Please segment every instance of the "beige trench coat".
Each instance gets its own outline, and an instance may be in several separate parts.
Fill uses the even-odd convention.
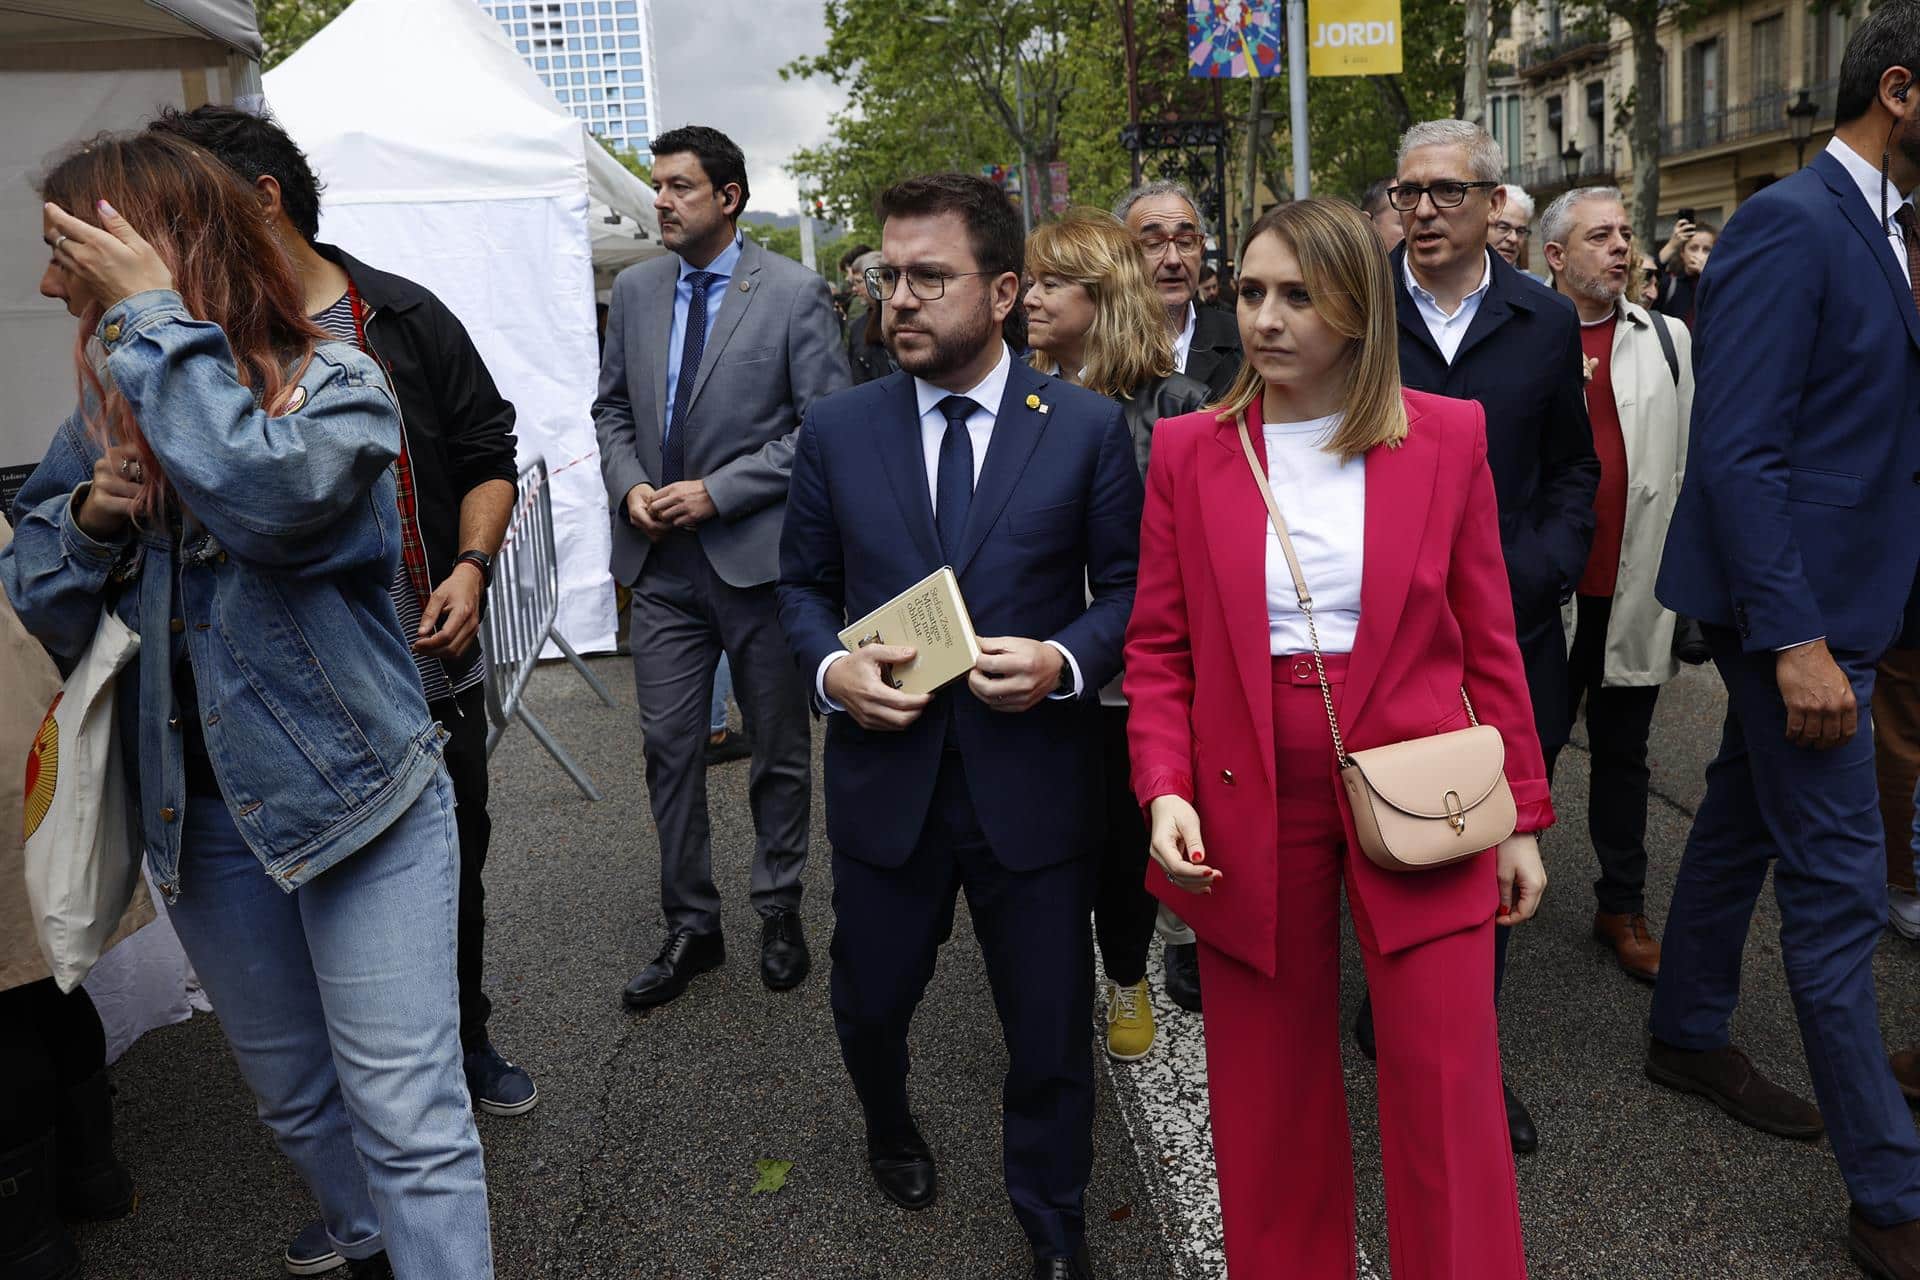
[[[1604,653],[1603,684],[1610,686],[1658,686],[1673,678],[1680,666],[1671,654],[1676,617],[1655,599],[1654,586],[1685,467],[1694,382],[1691,366],[1691,335],[1682,322],[1666,318],[1680,368],[1676,384],[1646,309],[1622,299],[1611,352],[1611,380],[1625,444],[1628,484],[1622,549]],[[1573,643],[1577,607],[1571,600],[1562,611],[1569,646]]]
[[[0,698],[0,991],[48,977],[50,972],[40,951],[25,888],[23,795],[27,757],[54,694],[62,687],[60,673],[39,643],[25,630],[4,594],[0,592],[0,690],[6,691]],[[116,942],[154,918],[154,911],[143,882],[113,938]],[[0,549],[12,540],[11,526],[0,516]]]

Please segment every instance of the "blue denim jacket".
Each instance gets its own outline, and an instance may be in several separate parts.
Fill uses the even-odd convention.
[[[348,344],[322,344],[300,382],[305,401],[273,418],[238,381],[229,345],[219,326],[192,319],[175,292],[150,290],[110,308],[96,330],[108,375],[126,399],[187,512],[184,531],[132,527],[113,543],[97,542],[73,520],[100,454],[77,412],[65,422],[15,502],[15,540],[0,553],[0,583],[24,624],[65,667],[85,651],[106,602],[142,637],[138,662],[120,677],[118,710],[149,868],[168,898],[178,897],[181,818],[187,802],[179,716],[198,714],[223,797],[243,837],[275,881],[289,892],[367,844],[406,810],[438,769],[441,746],[388,593],[400,550],[392,465],[400,443],[399,414],[378,365]],[[174,665],[184,656],[191,663],[199,705],[178,707],[173,688]]]

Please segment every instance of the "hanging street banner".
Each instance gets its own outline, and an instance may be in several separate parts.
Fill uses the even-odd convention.
[[[1247,78],[1276,76],[1282,71],[1285,23],[1283,0],[1187,0],[1189,76],[1208,78]]]
[[[1401,40],[1401,6],[1399,0],[1312,0],[1308,15],[1309,76],[1322,77],[1401,74],[1403,67]]]
[[[1055,215],[1064,214],[1070,206],[1070,177],[1068,161],[1054,161],[1049,164],[1050,210]]]

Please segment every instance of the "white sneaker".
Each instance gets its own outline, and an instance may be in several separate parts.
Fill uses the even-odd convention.
[[[1920,942],[1920,894],[1895,888],[1889,888],[1889,926],[1907,941]]]

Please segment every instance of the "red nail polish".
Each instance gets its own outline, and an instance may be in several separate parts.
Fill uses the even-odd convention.
[[[1196,848],[1191,851],[1188,860],[1197,865],[1204,862],[1205,854],[1203,849]]]
[[[1506,904],[1502,904],[1498,907],[1497,916],[1504,918],[1511,914],[1510,908]]]

